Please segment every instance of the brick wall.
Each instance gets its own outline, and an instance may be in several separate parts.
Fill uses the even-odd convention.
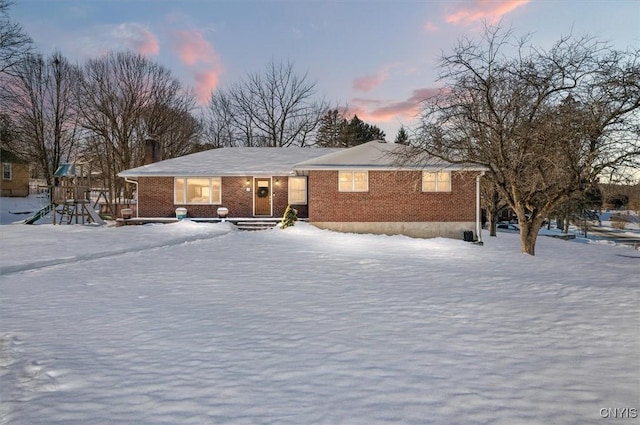
[[[452,172],[452,191],[444,193],[421,192],[421,171],[369,171],[369,191],[358,193],[338,192],[338,171],[310,171],[308,179],[308,205],[294,205],[300,218],[308,217],[311,222],[471,222],[475,220],[475,172]],[[253,177],[222,177],[222,205],[178,205],[173,203],[173,189],[174,179],[170,177],[139,177],[139,217],[174,217],[176,207],[187,207],[189,217],[217,217],[216,209],[221,206],[228,208],[230,217],[253,217]],[[283,215],[288,203],[288,177],[279,176],[272,179],[273,201],[273,217],[279,217]]]
[[[468,172],[452,172],[452,192],[440,193],[422,192],[420,171],[369,171],[369,192],[338,192],[338,171],[310,171],[308,180],[309,194],[309,222],[423,222],[427,221],[438,222],[467,222],[475,220],[475,178],[478,173]]]
[[[217,216],[216,210],[222,206],[229,208],[229,217],[253,217],[253,176],[243,176],[241,177],[222,177],[222,203],[218,205],[192,205],[174,204],[173,200],[174,194],[174,177],[139,177],[139,217],[175,217],[175,208],[182,207],[187,208],[189,217],[209,218]],[[277,176],[272,179],[272,195],[273,217],[282,217],[288,204],[288,178],[284,176]],[[306,217],[307,209],[306,205],[296,205],[299,217]]]
[[[138,215],[141,217],[175,217],[175,207],[173,204],[173,183],[174,179],[171,177],[146,177],[138,179]]]
[[[253,181],[252,177],[222,177],[222,202],[221,206],[228,208],[230,217],[249,217],[253,216]],[[199,214],[204,217],[211,216],[215,217],[218,215],[215,212],[218,206],[214,206],[212,214],[206,215],[206,210]],[[189,210],[195,206],[186,206]],[[245,190],[249,187],[250,191]],[[203,208],[209,208],[207,205]],[[249,182],[247,185],[247,179]]]

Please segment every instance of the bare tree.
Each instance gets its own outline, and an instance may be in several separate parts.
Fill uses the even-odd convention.
[[[144,109],[141,117],[139,134],[146,134],[158,141],[160,145],[160,155],[161,159],[175,158],[199,150],[199,142],[198,138],[201,132],[202,123],[190,112],[194,107],[191,101],[195,99],[191,97],[178,97],[172,106],[164,103],[155,103]],[[181,104],[187,100],[188,104]]]
[[[493,181],[501,196],[516,213],[520,223],[522,252],[534,255],[537,235],[546,217],[556,208],[569,200],[582,197],[603,174],[622,167],[637,167],[640,154],[638,131],[640,100],[640,52],[636,50],[619,51],[592,37],[564,37],[547,50],[532,45],[529,38],[516,39],[511,32],[504,32],[494,27],[487,27],[481,41],[461,40],[452,53],[442,56],[440,67],[445,88],[439,95],[425,103],[419,146],[431,155],[456,163],[470,162],[488,167],[487,176]]]
[[[23,30],[20,24],[11,20],[8,12],[9,8],[13,2],[8,0],[0,0],[0,74],[6,73],[28,54],[32,49],[32,40]]]
[[[218,91],[212,95],[203,117],[203,135],[207,144],[213,148],[229,147],[234,146],[243,140],[250,142],[251,138],[242,134],[242,129],[250,129],[250,126],[242,126],[237,122],[237,118],[233,116],[233,111],[230,98],[226,92]],[[249,145],[246,143],[239,143],[243,145]]]
[[[2,148],[6,142],[14,139],[13,132],[13,124],[8,114],[3,109],[0,113],[0,143],[3,143]]]
[[[243,146],[267,146],[272,147],[305,146],[311,143],[310,137],[317,127],[320,119],[326,108],[325,101],[317,101],[315,83],[309,81],[306,74],[300,75],[295,72],[292,63],[278,64],[271,62],[263,74],[252,74],[226,91],[221,89],[214,93],[208,111],[208,131],[220,134],[210,134],[208,138],[221,141],[230,136],[238,139]]]
[[[483,178],[481,182],[481,201],[482,207],[486,213],[489,229],[489,236],[497,236],[497,225],[500,212],[508,205],[504,199],[502,199],[498,190],[493,182],[487,178]]]
[[[82,106],[82,124],[88,134],[85,154],[92,158],[99,166],[105,182],[113,197],[122,195],[126,198],[131,197],[130,188],[116,176],[120,171],[142,165],[144,158],[144,141],[150,134],[164,142],[168,148],[169,141],[181,144],[170,146],[170,153],[177,155],[183,154],[186,146],[192,146],[196,129],[193,121],[186,119],[195,103],[193,95],[185,90],[169,70],[138,54],[130,52],[112,52],[100,58],[90,60],[85,64],[80,90],[79,100]]]
[[[79,136],[78,116],[76,106],[76,91],[79,74],[78,68],[67,61],[60,53],[56,51],[50,58],[46,59],[39,55],[28,55],[14,67],[13,72],[5,78],[6,83],[2,89],[2,96],[5,100],[5,106],[12,119],[15,136],[11,148],[21,153],[24,158],[37,165],[40,176],[46,179],[49,185],[53,183],[53,175],[59,164],[69,161],[76,152]]]

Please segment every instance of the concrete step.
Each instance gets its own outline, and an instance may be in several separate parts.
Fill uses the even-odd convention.
[[[239,221],[234,225],[240,230],[247,230],[251,231],[260,230],[264,230],[273,228],[279,223],[275,221]]]

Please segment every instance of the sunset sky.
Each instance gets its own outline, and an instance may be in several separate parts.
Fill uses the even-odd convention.
[[[187,86],[191,87],[203,104],[207,102],[213,89],[228,86],[252,73],[261,73],[269,62],[292,62],[298,73],[308,73],[309,80],[317,82],[317,91],[333,104],[346,105],[364,121],[377,125],[386,132],[388,140],[393,140],[400,125],[411,127],[422,99],[439,85],[435,65],[440,54],[449,51],[460,37],[478,37],[483,22],[496,23],[519,34],[532,33],[535,44],[548,47],[562,35],[587,33],[609,41],[617,48],[640,47],[640,0],[466,0],[462,1],[412,0],[235,0],[16,0],[9,13],[34,40],[39,51],[47,55],[56,49],[71,60],[80,62],[108,51],[130,49],[166,66]]]

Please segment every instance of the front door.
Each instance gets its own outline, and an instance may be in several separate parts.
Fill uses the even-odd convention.
[[[271,178],[254,178],[254,215],[259,216],[270,216],[271,214]]]

